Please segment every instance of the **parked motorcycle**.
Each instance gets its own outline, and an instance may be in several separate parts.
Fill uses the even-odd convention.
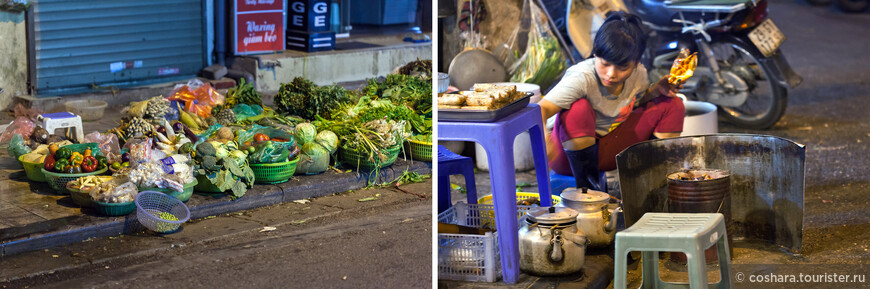
[[[626,3],[616,0],[576,0],[569,3],[568,28],[570,38],[582,55],[589,57],[591,52],[592,30],[595,15],[601,17],[609,11],[624,10],[639,16],[650,31],[647,48],[642,61],[648,70],[650,79],[656,80],[669,73],[672,62],[683,48],[698,53],[698,67],[693,76],[683,85],[681,92],[691,99],[715,103],[720,109],[720,114],[728,121],[742,127],[757,129],[769,129],[782,117],[786,109],[788,89],[796,86],[803,81],[791,68],[779,47],[785,39],[784,35],[768,16],[767,0],[630,0]]]

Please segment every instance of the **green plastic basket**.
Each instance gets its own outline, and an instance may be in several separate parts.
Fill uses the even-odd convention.
[[[340,158],[345,166],[351,168],[356,168],[369,170],[383,168],[393,164],[396,160],[402,148],[401,144],[388,149],[384,152],[387,156],[387,160],[379,164],[373,162],[368,159],[369,155],[368,153],[354,150],[340,149]]]
[[[91,208],[95,207],[94,202],[89,193],[73,188],[67,188],[70,194],[70,196],[73,202],[81,207],[86,208]]]
[[[68,194],[69,192],[66,187],[67,183],[76,179],[80,177],[94,175],[98,175],[106,172],[107,168],[106,168],[88,173],[73,174],[69,174],[50,172],[41,167],[41,171],[45,176],[47,181],[51,187],[51,188],[55,189],[58,194]]]
[[[122,216],[130,214],[136,210],[136,206],[134,201],[127,202],[123,203],[107,203],[96,201],[93,202],[95,208],[100,214],[108,216]]]
[[[406,141],[408,146],[408,150],[413,160],[425,161],[432,162],[432,143],[428,143],[415,140],[410,140],[410,139]]]
[[[19,156],[19,160],[22,165],[29,180],[37,182],[47,182],[46,176],[42,173],[43,163],[36,163],[28,162],[24,161],[24,155]]]
[[[139,192],[148,191],[152,191],[161,192],[171,196],[183,202],[185,202],[189,200],[193,193],[194,188],[199,184],[198,180],[194,179],[193,181],[184,185],[184,190],[181,192],[166,188],[142,187],[138,187]]]
[[[79,144],[72,144],[64,146],[63,147],[63,148],[67,148],[74,152],[78,152],[84,154],[85,150],[89,148],[91,149],[94,155],[102,155],[100,148],[98,143],[83,143]]]
[[[272,184],[285,182],[291,178],[295,172],[297,164],[300,158],[297,155],[293,160],[277,163],[272,163],[250,164],[250,165],[255,177],[255,183],[262,184]]]

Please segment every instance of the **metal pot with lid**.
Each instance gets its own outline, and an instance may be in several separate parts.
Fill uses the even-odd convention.
[[[547,208],[534,208],[528,214],[519,232],[520,269],[530,274],[542,276],[565,275],[579,272],[583,267],[585,259],[585,251],[587,243],[586,237],[578,230],[576,225],[577,211],[564,207],[551,207]]]
[[[576,220],[578,229],[588,238],[590,247],[605,247],[609,245],[614,238],[618,216],[617,214],[622,212],[621,206],[614,209],[609,209],[608,206],[610,195],[604,192],[592,190],[585,188],[570,188],[566,189],[561,193],[562,201],[559,205],[576,210],[578,213]]]

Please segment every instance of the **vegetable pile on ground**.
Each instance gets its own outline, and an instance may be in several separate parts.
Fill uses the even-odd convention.
[[[252,188],[254,183],[254,174],[248,163],[246,153],[236,148],[234,142],[229,142],[225,144],[215,141],[211,142],[203,142],[197,145],[196,149],[193,153],[195,161],[197,165],[196,173],[203,177],[220,191],[227,191],[232,199],[235,199],[243,196],[248,188]]]

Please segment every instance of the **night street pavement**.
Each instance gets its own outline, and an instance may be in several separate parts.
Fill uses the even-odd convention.
[[[426,288],[431,286],[431,196],[432,186],[430,179],[423,183],[401,185],[410,194],[389,187],[358,190],[320,198],[291,202],[187,222],[181,232],[168,235],[157,235],[150,232],[97,239],[50,249],[6,257],[0,261],[0,281],[1,288]],[[360,202],[371,197],[378,199]],[[425,199],[414,194],[424,194]]]

